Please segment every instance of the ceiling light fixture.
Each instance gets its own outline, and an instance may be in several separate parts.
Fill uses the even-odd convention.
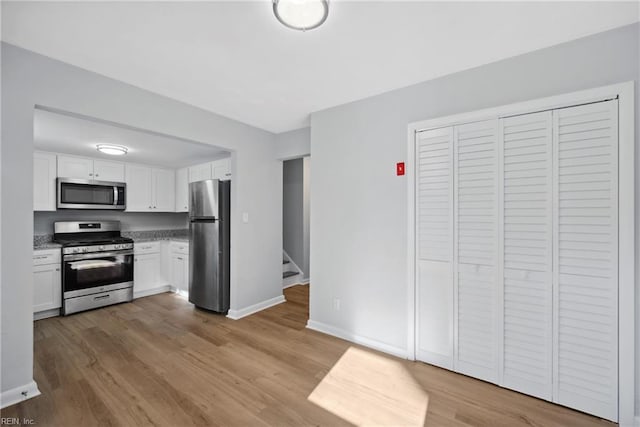
[[[127,154],[128,150],[128,148],[124,146],[108,144],[97,144],[96,146],[98,151],[105,154],[112,155],[123,155]]]
[[[318,27],[324,23],[328,16],[329,8],[328,0],[273,0],[273,10],[276,17],[282,24],[290,28],[304,31],[313,29]]]

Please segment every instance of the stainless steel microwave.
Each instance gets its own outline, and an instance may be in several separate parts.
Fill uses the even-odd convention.
[[[126,184],[119,182],[98,181],[92,180],[61,178],[57,178],[57,209],[63,209],[124,210],[126,207]]]

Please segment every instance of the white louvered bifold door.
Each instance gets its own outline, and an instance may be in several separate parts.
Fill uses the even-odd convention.
[[[456,371],[492,382],[497,380],[498,369],[497,334],[497,297],[496,274],[498,265],[498,184],[497,119],[463,125],[455,127],[454,159],[455,169],[455,193],[456,208],[454,212],[454,250],[457,256],[457,267],[454,279],[455,293],[454,301],[455,313],[454,342]]]
[[[554,224],[556,228],[554,334],[555,345],[554,366],[554,402],[612,420],[617,420],[618,361],[618,237],[618,171],[617,100],[554,110],[555,153],[554,151],[556,212]]]
[[[548,400],[552,399],[552,247],[553,240],[552,213],[552,111],[547,111],[502,119],[503,171],[503,275],[502,385],[521,392]]]
[[[418,329],[416,348],[417,348],[417,359],[453,370],[453,131],[452,127],[418,132],[416,136],[416,223],[417,231],[416,240],[417,308],[416,312]]]

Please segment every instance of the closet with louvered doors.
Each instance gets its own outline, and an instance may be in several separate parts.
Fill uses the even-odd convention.
[[[566,108],[529,113],[417,132],[416,141],[416,345],[417,359],[614,421],[618,418],[618,129],[617,99]]]

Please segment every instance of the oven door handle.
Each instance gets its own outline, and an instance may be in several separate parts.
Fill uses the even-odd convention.
[[[111,256],[128,255],[133,255],[133,250],[129,250],[125,251],[105,252],[86,253],[82,254],[63,255],[63,261],[72,261],[79,260],[92,259]]]

